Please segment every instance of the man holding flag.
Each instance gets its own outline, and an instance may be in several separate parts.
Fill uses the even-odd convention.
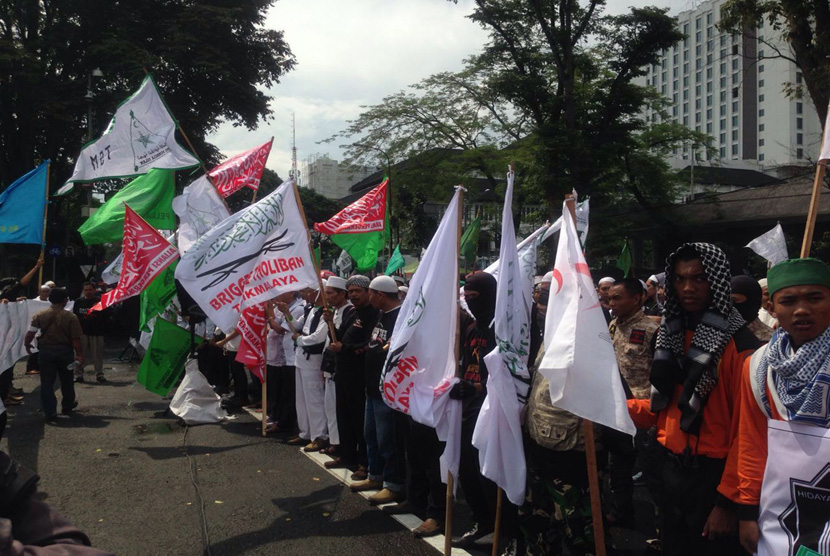
[[[724,253],[714,245],[703,243],[686,243],[668,257],[666,271],[666,301],[663,320],[659,328],[650,378],[652,388],[650,400],[629,400],[629,410],[638,428],[648,429],[656,425],[658,442],[662,447],[662,497],[658,503],[663,517],[662,546],[665,555],[728,555],[741,554],[736,533],[737,523],[734,504],[717,492],[730,450],[738,447],[731,443],[731,429],[736,425],[743,361],[760,345],[732,304],[729,263]]]

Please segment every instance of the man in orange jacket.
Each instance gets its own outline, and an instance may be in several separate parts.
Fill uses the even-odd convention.
[[[828,493],[828,462],[830,458],[830,312],[830,268],[818,259],[806,258],[782,261],[768,271],[768,283],[773,315],[778,318],[779,326],[769,343],[746,361],[742,377],[740,414],[737,438],[733,444],[737,449],[737,464],[718,490],[738,503],[741,543],[746,550],[760,554],[827,554],[830,547],[830,497]]]
[[[737,522],[734,503],[717,492],[730,450],[730,442],[737,425],[737,407],[743,361],[760,345],[732,304],[729,264],[723,252],[714,245],[703,243],[684,244],[668,258],[666,272],[666,300],[663,319],[658,334],[650,378],[652,389],[651,400],[629,400],[629,411],[638,428],[649,429],[656,426],[656,440],[662,447],[657,468],[661,469],[659,505],[662,519],[661,536],[664,556],[730,555],[742,554],[736,534]]]

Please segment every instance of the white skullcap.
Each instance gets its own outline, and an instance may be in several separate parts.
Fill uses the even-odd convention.
[[[642,286],[644,291],[647,291],[647,285],[644,281],[640,279],[641,280],[639,280]]]
[[[763,279],[759,279],[758,282],[761,288],[768,287],[768,285],[767,278],[761,278]]]
[[[330,287],[342,290],[347,290],[347,280],[338,276],[332,276],[327,279],[326,284],[329,288]]]
[[[542,278],[540,282],[541,283],[551,283],[553,278],[553,271],[548,271]]]
[[[608,276],[601,278],[598,283],[598,285],[600,285],[606,283],[613,283],[616,281],[613,277],[609,277]]]
[[[399,286],[398,289],[399,292],[408,293],[409,287],[405,286]]]
[[[398,286],[394,279],[386,275],[382,275],[374,278],[370,283],[369,288],[379,292],[390,293],[398,293]]]
[[[55,282],[51,281],[48,281],[43,284],[43,285],[48,287],[51,289],[56,287],[56,286]]]
[[[656,275],[651,275],[648,279],[647,281],[655,284],[659,284],[659,281]]]

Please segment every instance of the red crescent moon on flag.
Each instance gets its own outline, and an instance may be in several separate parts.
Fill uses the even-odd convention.
[[[563,278],[560,271],[554,268],[552,277],[556,280],[557,284],[557,288],[556,292],[557,294],[561,291],[563,284]]]
[[[590,270],[588,265],[584,263],[576,263],[575,268],[575,269],[577,273],[581,273],[588,276],[590,279],[591,275]]]

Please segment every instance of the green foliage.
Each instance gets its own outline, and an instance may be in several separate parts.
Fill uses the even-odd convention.
[[[117,105],[139,86],[146,70],[153,72],[169,107],[194,144],[197,154],[212,164],[218,162],[218,151],[204,140],[224,120],[253,129],[259,121],[272,114],[264,88],[273,85],[296,63],[281,31],[263,30],[264,16],[274,0],[202,0],[194,3],[177,0],[128,0],[117,2],[106,0],[43,0],[20,2],[0,2],[0,182],[7,183],[34,166],[35,159],[53,159],[53,181],[59,182],[68,177],[72,164],[86,138],[87,89],[90,72],[100,67],[104,77],[92,78],[93,135],[101,134]]]

